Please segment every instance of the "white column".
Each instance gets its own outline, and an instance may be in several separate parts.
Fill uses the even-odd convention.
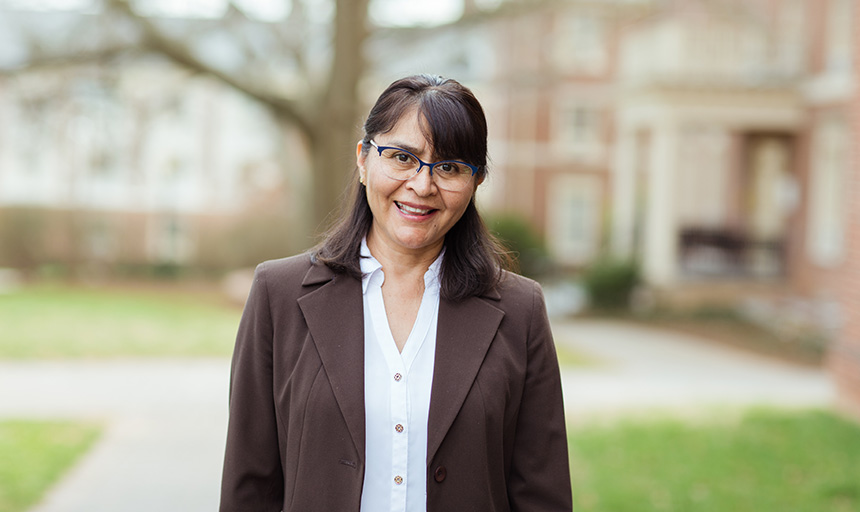
[[[614,256],[621,258],[628,258],[633,256],[633,241],[635,225],[635,220],[637,176],[636,169],[637,147],[635,133],[631,128],[621,127],[614,151],[613,160],[612,191],[612,220],[611,249]]]
[[[677,251],[677,226],[675,197],[676,191],[676,178],[678,171],[678,157],[679,131],[673,123],[665,122],[654,126],[650,139],[650,156],[648,168],[648,194],[645,207],[642,268],[645,280],[650,284],[658,286],[665,286],[673,284],[677,277],[678,256]]]

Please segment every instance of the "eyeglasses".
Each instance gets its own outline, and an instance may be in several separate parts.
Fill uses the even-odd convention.
[[[388,177],[395,180],[406,181],[420,172],[423,167],[428,167],[431,177],[439,188],[450,191],[460,191],[466,188],[471,181],[473,175],[478,172],[478,167],[461,161],[449,160],[432,163],[425,162],[409,151],[398,147],[386,146],[379,146],[371,139],[370,143],[377,150],[383,162],[382,171]]]

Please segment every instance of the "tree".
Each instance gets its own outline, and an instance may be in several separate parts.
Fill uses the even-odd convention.
[[[141,15],[125,0],[109,0],[109,7],[122,14],[139,28],[142,35],[141,44],[170,58],[182,66],[211,75],[254,98],[270,108],[280,122],[295,128],[301,133],[308,147],[312,170],[309,219],[311,229],[319,228],[336,205],[344,185],[343,177],[350,154],[349,149],[355,144],[353,127],[359,117],[361,106],[358,94],[358,87],[364,68],[362,49],[368,36],[367,23],[368,0],[336,0],[332,32],[333,38],[328,69],[320,69],[307,60],[316,56],[304,45],[309,39],[307,5],[297,1],[289,18],[281,24],[252,22],[240,9],[231,4],[221,23],[201,32],[174,37],[154,18]],[[206,59],[204,52],[195,52],[196,42],[212,35],[212,30],[225,30],[233,34],[232,42],[240,47],[245,59],[232,69],[224,69]],[[298,97],[289,97],[272,79],[261,76],[271,64],[265,61],[273,55],[265,53],[280,44],[304,85],[298,92]]]
[[[366,69],[364,44],[379,27],[372,27],[368,17],[369,0],[329,0],[334,12],[317,22],[317,11],[326,9],[326,2],[318,0],[293,0],[290,14],[279,22],[266,22],[254,19],[243,11],[238,1],[231,0],[224,15],[211,20],[169,19],[139,10],[145,3],[132,0],[102,0],[103,7],[97,16],[84,16],[59,39],[48,45],[38,27],[28,33],[29,50],[23,66],[30,67],[60,62],[107,59],[131,47],[160,53],[186,69],[209,75],[248,95],[268,107],[284,128],[290,127],[298,131],[306,143],[311,167],[311,192],[304,210],[308,213],[306,231],[311,232],[323,228],[325,219],[336,207],[346,181],[345,173],[354,161],[353,149],[357,140],[355,130],[364,108],[358,90]],[[487,2],[464,0],[463,16],[454,23],[473,23],[498,14],[514,15],[539,5],[547,5],[560,0],[498,0]],[[410,34],[433,29],[409,27]],[[15,72],[6,68],[1,73]]]

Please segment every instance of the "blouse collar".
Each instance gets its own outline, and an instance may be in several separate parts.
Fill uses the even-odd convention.
[[[363,293],[367,292],[368,286],[372,283],[378,283],[380,287],[384,280],[384,275],[381,264],[371,253],[367,245],[366,237],[362,239],[360,251],[360,269],[362,273],[362,287]],[[424,274],[425,290],[435,287],[437,290],[441,285],[441,266],[445,250],[444,245],[439,254]]]

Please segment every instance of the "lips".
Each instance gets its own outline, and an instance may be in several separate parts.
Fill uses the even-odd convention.
[[[397,201],[395,201],[395,205],[404,213],[411,215],[417,215],[422,216],[427,215],[436,210],[431,208],[430,209],[411,206]]]

